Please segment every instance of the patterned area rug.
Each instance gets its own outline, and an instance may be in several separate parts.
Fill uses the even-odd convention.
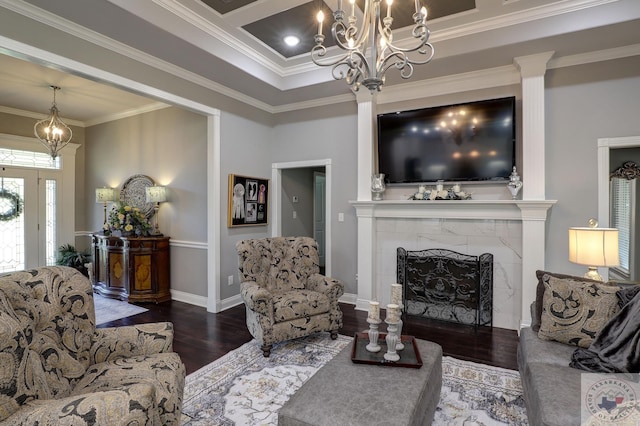
[[[93,293],[96,316],[96,325],[102,324],[119,319],[138,314],[147,311],[148,309],[115,299],[108,298],[95,293]]]
[[[257,342],[253,340],[201,369],[187,376],[184,394],[182,424],[191,426],[210,425],[277,425],[277,411],[301,385],[322,366],[353,340],[349,337],[341,336],[333,342],[327,333],[320,333],[309,337],[275,345],[269,358],[264,358]],[[433,425],[463,425],[468,426],[491,425],[527,425],[526,414],[518,372],[450,358],[443,357],[443,382],[441,398],[434,420]]]

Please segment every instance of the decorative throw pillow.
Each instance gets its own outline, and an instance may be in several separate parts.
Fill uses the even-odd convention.
[[[598,333],[609,320],[614,315],[620,310],[617,303],[618,299],[616,293],[619,289],[618,287],[586,281],[581,282],[570,279],[560,279],[551,276],[542,278],[546,287],[543,298],[543,309],[538,337],[544,340],[552,340],[567,344],[588,348]]]
[[[537,282],[536,295],[535,310],[531,327],[533,331],[537,333],[539,331],[542,313],[543,299],[545,291],[545,280],[543,279],[545,276],[582,282],[591,282],[603,284],[601,283],[603,282],[581,277],[571,275],[555,273],[545,271],[537,270],[536,273]]]

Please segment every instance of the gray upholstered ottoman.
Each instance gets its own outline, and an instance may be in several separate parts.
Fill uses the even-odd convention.
[[[431,425],[439,399],[442,381],[442,349],[438,344],[416,339],[417,345],[424,365],[419,369],[360,364],[356,364],[351,361],[351,343],[304,384],[279,411],[278,426],[320,425]]]

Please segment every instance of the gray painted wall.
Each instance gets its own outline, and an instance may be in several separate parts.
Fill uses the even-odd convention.
[[[640,121],[637,116],[640,109],[640,56],[625,59],[551,70],[547,72],[545,100],[546,110],[546,198],[558,200],[557,204],[552,207],[546,229],[546,270],[582,275],[586,267],[568,262],[568,228],[572,226],[585,226],[589,217],[597,218],[597,139],[602,138],[640,135]],[[524,186],[529,178],[524,170]],[[532,276],[531,285],[536,285]]]
[[[167,108],[86,128],[87,148],[86,210],[88,230],[99,230],[103,221],[103,205],[95,203],[94,189],[105,185],[121,189],[126,179],[135,174],[146,174],[157,183],[168,187],[168,201],[160,205],[158,221],[160,232],[171,237],[172,241],[183,241],[189,243],[206,243],[207,227],[207,174],[206,117],[178,108]],[[171,289],[196,295],[207,296],[206,250],[194,248],[171,246]]]
[[[270,179],[271,175],[271,148],[270,143],[273,131],[271,127],[231,113],[221,112],[221,182],[223,182],[221,192],[221,212],[210,212],[210,214],[219,214],[221,234],[220,243],[220,256],[221,260],[220,275],[220,291],[221,299],[229,298],[240,293],[238,273],[238,262],[235,247],[236,242],[246,239],[270,237],[272,218],[269,218],[269,225],[251,226],[227,228],[228,202],[228,174],[235,174]],[[228,276],[233,276],[233,285],[228,286]],[[273,198],[269,193],[269,204]]]
[[[275,126],[271,146],[271,159],[273,163],[330,159],[332,171],[331,199],[332,213],[331,217],[332,225],[332,251],[326,255],[331,256],[332,276],[345,282],[345,293],[357,293],[355,254],[357,250],[356,230],[357,226],[355,211],[348,201],[356,199],[357,189],[357,115],[354,107],[333,108],[334,114],[344,111],[347,115],[333,115],[327,110],[320,111],[316,114],[312,111],[302,111],[297,114],[290,114],[288,123]],[[345,222],[338,222],[338,212],[344,212]],[[293,123],[294,115],[299,121]]]

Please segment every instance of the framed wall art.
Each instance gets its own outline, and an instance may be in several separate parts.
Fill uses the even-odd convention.
[[[268,211],[269,179],[250,177],[232,174],[229,174],[229,186],[228,191],[229,195],[228,206],[228,227],[263,225],[268,225]]]

